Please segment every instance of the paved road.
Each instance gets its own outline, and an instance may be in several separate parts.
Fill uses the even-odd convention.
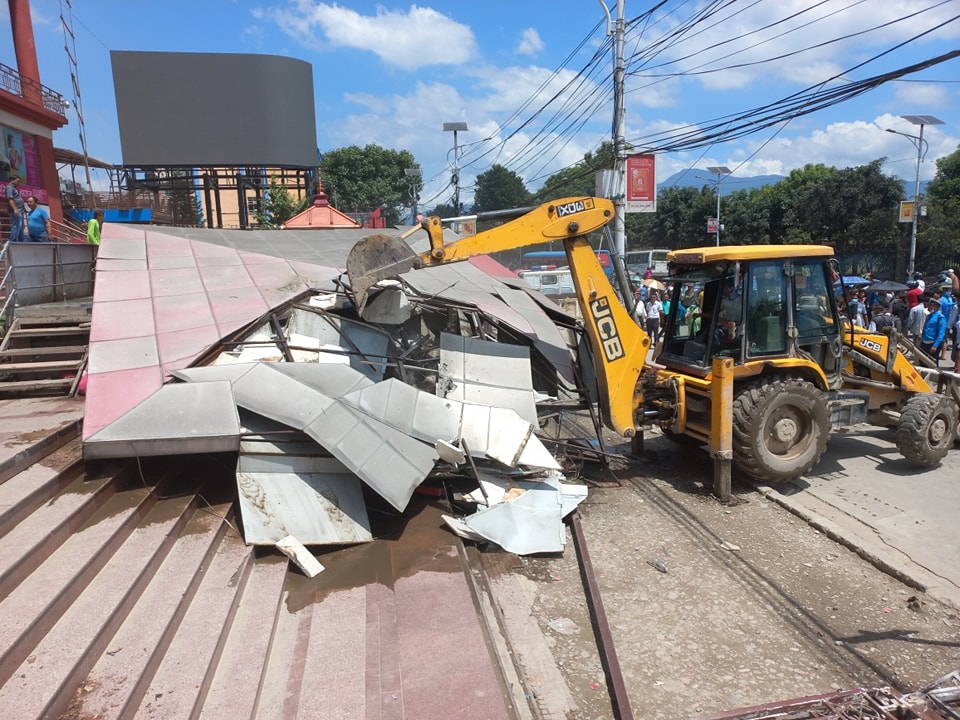
[[[917,468],[900,456],[894,444],[892,430],[869,428],[833,436],[824,459],[809,475],[787,485],[762,489],[771,499],[780,502],[898,578],[919,586],[931,595],[960,607],[960,524],[957,520],[957,511],[960,506],[960,446],[951,451],[940,465],[930,469]]]

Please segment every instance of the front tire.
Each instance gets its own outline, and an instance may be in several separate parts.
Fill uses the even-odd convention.
[[[955,403],[949,398],[935,394],[918,394],[909,398],[902,412],[895,436],[898,449],[903,456],[912,462],[921,466],[928,467],[938,464],[953,445],[957,432],[958,415]]]
[[[771,378],[751,383],[738,394],[733,403],[733,438],[734,462],[745,473],[758,480],[777,483],[794,479],[804,474],[818,463],[825,451],[831,426],[829,410],[822,394],[812,383],[795,378]]]

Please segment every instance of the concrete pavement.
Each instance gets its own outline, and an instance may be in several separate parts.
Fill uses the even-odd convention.
[[[811,473],[791,483],[759,489],[769,498],[787,508],[898,579],[960,608],[960,523],[956,518],[960,505],[960,447],[955,447],[937,467],[920,469],[903,458],[896,449],[892,429],[865,428],[832,435],[824,458]]]

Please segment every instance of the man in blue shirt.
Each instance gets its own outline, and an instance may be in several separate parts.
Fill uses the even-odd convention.
[[[49,211],[45,208],[39,205],[36,197],[31,195],[26,199],[27,213],[27,231],[28,237],[24,239],[30,242],[45,242],[49,241],[50,228],[50,218]]]
[[[946,319],[940,309],[940,300],[930,296],[925,302],[929,313],[926,318],[923,328],[920,343],[920,349],[935,361],[939,361],[946,333]]]

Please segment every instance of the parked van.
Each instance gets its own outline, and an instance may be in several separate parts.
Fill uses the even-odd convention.
[[[533,270],[521,271],[520,276],[535,289],[547,295],[573,295],[575,291],[571,273],[569,269],[557,269],[553,270]]]

